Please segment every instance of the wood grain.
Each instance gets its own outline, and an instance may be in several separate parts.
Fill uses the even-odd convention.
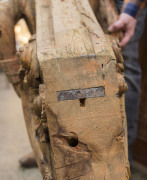
[[[66,179],[85,180],[99,180],[103,179],[116,180],[124,180],[129,179],[129,165],[127,155],[127,143],[126,120],[124,106],[124,94],[126,87],[123,75],[123,62],[117,40],[105,35],[105,31],[103,26],[99,24],[96,17],[97,13],[100,15],[105,12],[104,16],[107,20],[107,24],[111,23],[108,12],[113,12],[111,17],[114,21],[117,17],[112,0],[99,1],[93,0],[38,0],[34,1],[27,0],[23,1],[19,0],[10,0],[2,5],[0,13],[4,20],[0,20],[2,29],[0,32],[1,39],[0,46],[0,59],[11,58],[15,53],[15,45],[13,29],[17,20],[24,17],[32,33],[37,32],[36,36],[36,40],[34,35],[27,45],[20,49],[20,55],[21,63],[19,76],[20,80],[21,97],[25,120],[30,140],[35,156],[38,165],[44,180],[62,180]],[[102,96],[86,96],[63,101],[58,101],[58,92],[69,92],[77,90],[84,92],[82,90],[97,89],[102,86],[105,91]],[[5,14],[10,8],[10,14]]]
[[[110,44],[97,21],[88,1],[76,0],[77,1],[69,0],[60,1],[58,0],[46,0],[42,1],[36,0],[37,9],[37,55],[39,62],[45,87],[46,112],[52,150],[52,168],[55,174],[55,179],[61,180],[66,179],[82,179],[86,180],[109,179],[116,180],[120,179],[124,180],[129,178],[129,167],[127,157],[127,139],[123,132],[126,131],[126,122],[124,108],[123,96],[118,97],[120,83],[117,74],[117,61]],[[69,91],[75,89],[83,89],[96,87],[105,86],[105,96],[101,97],[85,99],[85,106],[81,106],[79,99],[62,101],[58,101],[57,92],[62,91]],[[46,30],[46,38],[44,38],[43,29]],[[46,12],[45,7],[49,13],[47,15]]]

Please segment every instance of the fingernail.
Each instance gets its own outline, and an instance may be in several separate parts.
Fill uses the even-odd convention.
[[[113,32],[113,28],[110,26],[108,29],[109,32]]]

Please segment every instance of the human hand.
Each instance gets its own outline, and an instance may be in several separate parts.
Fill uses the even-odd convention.
[[[120,42],[120,47],[124,47],[130,40],[131,38],[134,34],[135,29],[136,25],[136,19],[129,15],[125,13],[122,13],[119,17],[119,18],[116,22],[109,26],[108,31],[110,32],[114,32],[122,30],[124,33],[124,35],[121,41]]]

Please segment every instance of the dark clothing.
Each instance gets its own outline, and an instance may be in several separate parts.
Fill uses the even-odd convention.
[[[146,0],[115,0],[116,3],[118,7],[119,11],[126,13],[135,18],[137,18],[142,10],[145,6],[146,2]]]
[[[131,163],[131,147],[134,142],[136,138],[137,130],[137,126],[138,116],[139,106],[140,88],[141,74],[141,70],[140,66],[138,62],[138,52],[139,40],[143,32],[144,28],[144,21],[146,16],[147,10],[146,6],[142,11],[140,15],[137,20],[137,23],[134,36],[132,38],[128,44],[122,49],[122,53],[124,60],[125,72],[124,70],[125,75],[125,79],[128,85],[128,90],[125,95],[126,110],[128,129],[128,134],[129,154],[129,159]],[[119,11],[121,11],[122,5],[123,7],[123,0],[115,0],[116,3]]]
[[[122,8],[122,12],[126,13],[135,18],[137,18],[142,10],[145,6],[146,2],[146,0],[124,0],[124,3]]]

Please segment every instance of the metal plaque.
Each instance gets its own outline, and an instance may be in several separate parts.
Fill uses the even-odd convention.
[[[68,90],[64,91],[58,91],[57,94],[58,101],[70,100],[79,99],[89,98],[104,97],[105,95],[105,87],[101,86],[102,87],[97,87],[85,89]]]

